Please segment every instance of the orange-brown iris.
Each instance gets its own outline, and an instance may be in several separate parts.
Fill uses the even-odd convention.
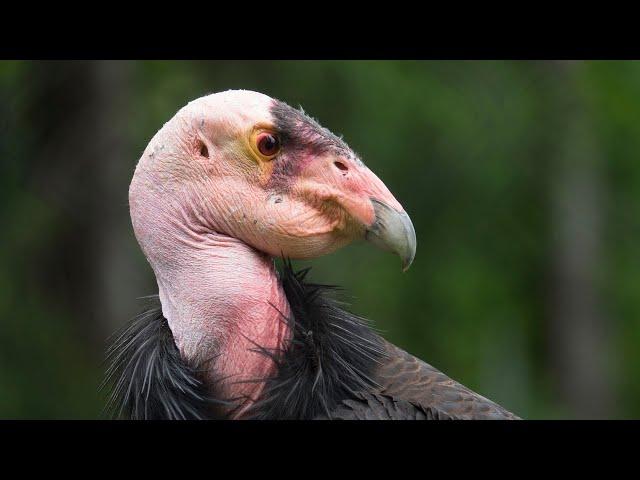
[[[261,155],[268,157],[273,157],[279,152],[280,148],[280,141],[277,135],[269,132],[262,132],[257,135],[256,140],[256,144],[257,148]]]

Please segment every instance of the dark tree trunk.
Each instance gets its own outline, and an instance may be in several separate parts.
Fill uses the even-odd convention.
[[[598,148],[597,136],[587,110],[588,106],[581,90],[580,79],[585,65],[578,62],[560,62],[553,65],[551,73],[561,78],[555,111],[563,116],[557,119],[558,134],[555,138],[557,150],[552,175],[551,219],[552,243],[552,298],[549,336],[552,366],[560,393],[571,415],[581,418],[594,418],[611,417],[613,412],[612,373],[608,363],[610,346],[607,320],[604,314],[598,288],[599,275],[603,268],[602,258],[603,214],[606,192],[601,173],[601,155]]]
[[[65,226],[56,233],[41,260],[47,266],[37,265],[38,275],[48,275],[37,283],[47,286],[48,293],[63,303],[77,320],[79,333],[88,337],[101,353],[106,335],[134,313],[144,270],[129,266],[139,260],[128,222],[127,194],[129,179],[137,160],[130,149],[127,129],[131,91],[129,82],[134,64],[127,62],[45,62],[33,64],[33,94],[29,115],[34,126],[34,143],[38,148],[32,161],[36,164],[28,185],[61,215],[60,224]]]

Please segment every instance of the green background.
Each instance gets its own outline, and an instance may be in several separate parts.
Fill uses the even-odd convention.
[[[332,255],[297,265],[313,265],[312,279],[344,286],[354,311],[374,320],[388,339],[525,418],[631,418],[640,416],[640,163],[640,62],[422,61],[222,61],[74,62],[0,62],[0,418],[99,418],[104,399],[97,391],[104,370],[101,364],[107,337],[143,307],[140,297],[157,292],[153,276],[132,235],[127,204],[127,189],[135,164],[152,135],[182,106],[198,96],[229,89],[254,89],[303,109],[345,139],[392,191],[412,217],[419,243],[413,268],[402,275],[398,259],[362,244],[352,245]]]

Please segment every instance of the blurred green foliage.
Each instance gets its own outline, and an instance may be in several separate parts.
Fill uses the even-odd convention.
[[[583,116],[588,127],[583,148],[597,148],[595,171],[604,189],[601,248],[597,262],[597,291],[606,329],[608,387],[616,400],[604,417],[640,417],[640,249],[640,161],[640,62],[586,62],[568,76],[562,66],[545,62],[339,61],[127,62],[127,103],[113,122],[123,127],[127,151],[119,160],[123,171],[114,198],[98,198],[101,202],[118,204],[121,229],[129,229],[126,193],[129,177],[144,147],[157,129],[188,101],[208,93],[230,89],[254,89],[304,109],[332,131],[342,136],[400,200],[414,222],[418,240],[417,256],[411,270],[401,275],[398,259],[363,245],[354,245],[325,258],[297,264],[313,266],[312,279],[344,286],[354,311],[374,320],[387,338],[475,390],[527,418],[575,417],[571,402],[563,396],[550,345],[552,314],[554,253],[553,190],[562,163],[567,123]],[[33,62],[0,62],[0,212],[3,232],[0,241],[0,418],[90,418],[98,416],[103,403],[96,391],[102,375],[101,360],[104,336],[125,317],[97,329],[91,314],[79,319],[73,295],[58,295],[51,283],[66,282],[65,269],[84,272],[102,268],[99,262],[76,269],[72,253],[59,262],[52,262],[70,237],[80,243],[93,241],[82,234],[83,199],[95,195],[93,163],[79,157],[86,181],[69,178],[77,208],[73,214],[51,199],[36,170],[54,171],[57,167],[36,156],[47,129],[33,133],[34,109],[65,108],[65,100],[36,95],[52,65]],[[145,280],[127,294],[132,298],[155,293],[152,274],[129,231],[125,233],[131,261],[123,266],[120,275],[144,274]],[[76,160],[70,159],[55,176],[65,181],[65,170]],[[78,130],[78,143],[92,140]],[[45,274],[51,268],[64,270],[53,275]]]

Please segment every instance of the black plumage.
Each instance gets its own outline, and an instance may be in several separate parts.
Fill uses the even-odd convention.
[[[116,336],[107,352],[106,359],[109,365],[102,388],[110,391],[105,411],[112,417],[134,419],[161,419],[174,420],[215,418],[220,401],[210,394],[210,389],[205,386],[199,377],[197,367],[188,365],[180,356],[167,321],[162,314],[159,301],[155,295],[152,299],[154,304],[146,311],[139,315]]]
[[[343,398],[349,398],[358,392],[373,390],[378,386],[373,378],[376,367],[382,364],[385,354],[382,340],[372,329],[366,320],[355,315],[342,308],[332,294],[336,287],[305,282],[308,268],[296,273],[289,262],[285,261],[281,277],[281,282],[292,312],[291,318],[283,318],[293,333],[292,341],[285,351],[263,353],[273,357],[277,366],[277,375],[267,381],[263,399],[255,404],[249,416],[258,419],[310,419],[324,414],[328,416]]]
[[[365,320],[345,310],[333,296],[335,287],[315,284],[305,281],[308,269],[295,273],[290,263],[285,260],[280,279],[292,312],[291,318],[281,317],[290,327],[293,337],[285,351],[269,351],[256,345],[258,351],[273,358],[277,366],[276,373],[272,378],[254,380],[267,382],[262,396],[248,411],[244,418],[261,419],[511,419],[518,418],[496,404],[452,380],[434,368],[382,339]],[[201,367],[187,364],[180,356],[167,322],[157,305],[134,320],[115,340],[108,353],[109,367],[105,384],[110,391],[109,412],[116,417],[138,419],[208,419],[225,418],[221,406],[234,404],[216,394],[214,385],[205,385],[201,379]]]

